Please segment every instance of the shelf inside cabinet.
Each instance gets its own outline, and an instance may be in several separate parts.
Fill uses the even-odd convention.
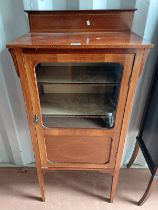
[[[59,117],[43,115],[43,123],[45,127],[50,128],[59,128],[57,127],[64,128],[102,128],[107,129],[106,126],[105,119],[102,117],[69,117],[57,116]]]
[[[56,116],[60,115],[65,116],[105,116],[106,111],[107,112],[112,112],[116,109],[115,108],[112,103],[112,99],[110,96],[103,94],[99,94],[79,93],[75,94],[71,93],[62,93],[58,94],[54,93],[56,94],[43,94],[45,95],[41,97],[41,102],[42,114],[45,115],[52,115]]]
[[[48,64],[42,64],[38,66],[36,71],[37,75],[37,81],[40,85],[41,83],[52,84],[71,84],[75,83],[80,84],[85,83],[83,84],[89,83],[93,83],[97,84],[98,83],[111,84],[115,83],[120,83],[121,81],[122,68],[120,64],[116,63],[50,63]]]

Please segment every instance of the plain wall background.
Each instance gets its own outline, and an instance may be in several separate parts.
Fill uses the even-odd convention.
[[[154,49],[152,49],[147,60],[144,71],[139,81],[138,80],[137,90],[135,96],[132,112],[130,122],[123,154],[122,163],[126,165],[130,157],[132,152],[132,148],[134,147],[135,143],[135,138],[137,134],[141,118],[147,95],[150,82],[157,58],[158,52],[158,41],[157,37],[158,31],[158,7],[157,0],[137,0],[135,6],[138,10],[135,15],[133,23],[132,31],[139,35],[145,39],[150,41],[151,42],[155,45]],[[143,157],[141,153],[142,152],[140,152],[137,159],[136,160],[136,164],[138,164],[138,166],[141,166],[145,167],[146,165]]]
[[[5,47],[6,43],[28,31],[28,26],[26,16],[23,11],[23,4],[21,0],[0,0],[0,54],[0,129],[0,162],[6,164],[24,165],[33,162],[33,157],[31,141],[27,123],[23,99],[19,80],[15,72],[12,60],[10,55]],[[150,55],[150,56],[146,65],[145,71],[138,84],[128,131],[122,160],[122,164],[126,164],[130,157],[135,143],[135,138],[137,134],[144,104],[146,97],[147,91],[157,56],[158,40],[157,38],[158,30],[157,24],[158,20],[158,5],[156,0],[116,0],[103,0],[97,4],[100,1],[93,0],[84,1],[82,0],[77,0],[76,5],[72,4],[72,0],[57,0],[53,3],[49,0],[24,0],[25,9],[57,9],[59,5],[63,10],[68,2],[73,7],[78,7],[83,8],[83,6],[90,8],[98,8],[106,6],[108,8],[139,8],[135,15],[132,30],[139,35],[145,38],[155,44],[155,48]],[[137,159],[136,164],[144,167],[145,163],[141,155],[141,153]]]
[[[32,150],[31,141],[27,123],[26,116],[23,99],[21,92],[20,82],[16,75],[11,57],[6,47],[6,43],[28,31],[28,27],[26,22],[26,18],[23,11],[23,4],[21,0],[7,0],[3,1],[1,0],[0,5],[0,162],[7,162],[20,165],[29,163],[33,161],[33,157]]]

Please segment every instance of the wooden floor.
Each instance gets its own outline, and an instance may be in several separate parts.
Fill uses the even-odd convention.
[[[148,182],[149,178],[149,174],[148,170],[140,169],[122,169],[119,181],[116,197],[113,204],[109,204],[107,200],[110,190],[110,182],[111,178],[110,175],[107,175],[96,172],[77,172],[73,171],[63,172],[57,172],[47,173],[45,178],[46,184],[46,202],[44,203],[40,202],[38,196],[39,196],[39,192],[36,173],[34,168],[30,168],[27,172],[22,172],[21,169],[15,168],[0,168],[0,210],[47,210],[117,210],[123,210],[125,209],[130,210],[134,210],[138,209],[143,210],[158,210],[158,186],[156,186],[154,191],[152,195],[148,201],[141,207],[136,206],[135,202],[139,200]]]

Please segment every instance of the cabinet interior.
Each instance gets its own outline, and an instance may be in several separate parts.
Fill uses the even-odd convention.
[[[112,117],[113,123],[110,128],[114,127],[115,116],[119,92],[122,75],[122,66],[117,63],[79,63],[41,63],[37,65],[36,69],[36,73],[39,95],[42,114],[43,120],[43,125],[46,127],[65,127],[88,128],[109,128],[107,125],[108,116],[110,115],[110,120]]]

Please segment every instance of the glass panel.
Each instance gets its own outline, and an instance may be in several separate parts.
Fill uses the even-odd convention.
[[[88,128],[110,128],[114,127],[117,102],[119,91],[122,74],[122,65],[115,63],[40,63],[36,68],[37,81],[44,126],[49,127],[65,127]]]

